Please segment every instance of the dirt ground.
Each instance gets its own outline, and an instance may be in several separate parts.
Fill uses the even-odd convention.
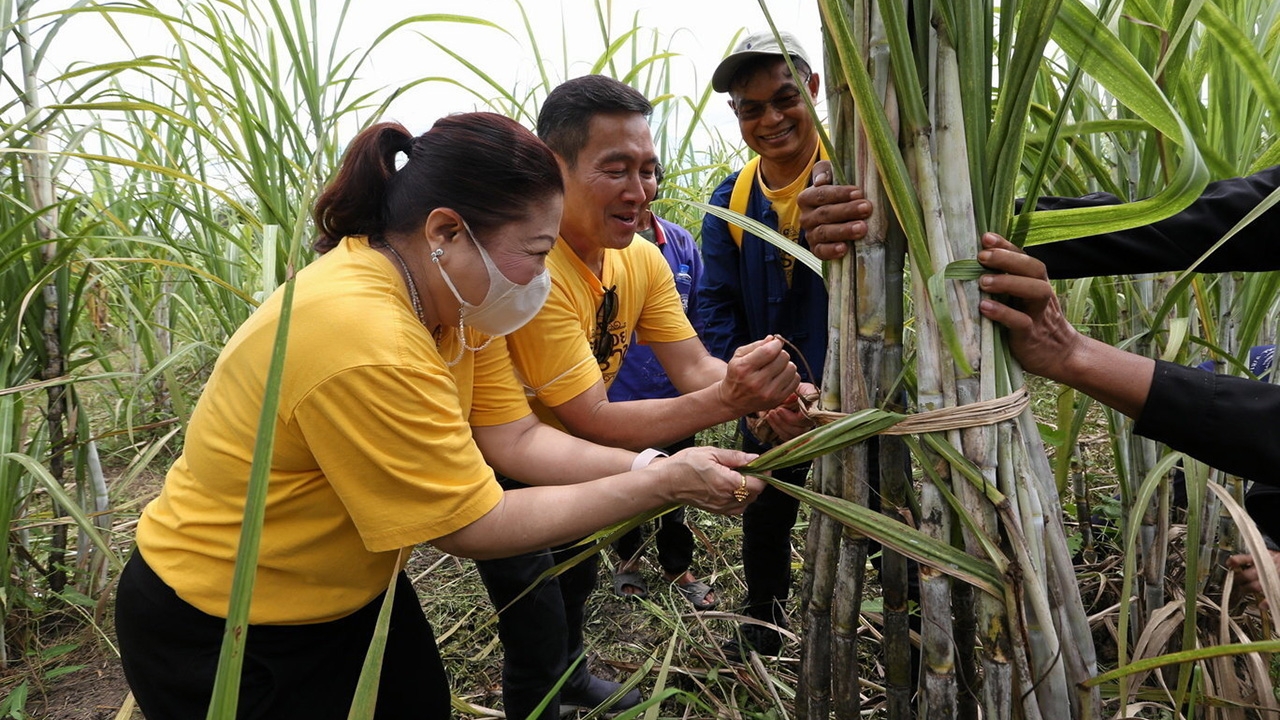
[[[118,660],[109,650],[105,652],[95,648],[87,648],[70,657],[72,663],[85,665],[81,669],[56,679],[43,688],[30,690],[27,711],[32,719],[51,720],[128,720],[142,717],[141,713],[134,712],[133,703]]]

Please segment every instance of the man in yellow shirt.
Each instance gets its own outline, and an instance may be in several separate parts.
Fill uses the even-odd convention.
[[[637,449],[664,445],[745,414],[776,407],[791,395],[800,379],[780,340],[768,337],[741,348],[727,363],[709,355],[684,314],[670,269],[655,245],[634,241],[642,214],[656,193],[658,160],[647,121],[653,107],[638,91],[604,76],[585,76],[561,84],[547,98],[538,117],[538,134],[556,153],[567,186],[559,239],[546,261],[554,284],[548,301],[535,319],[506,338],[513,364],[539,416],[577,436],[607,445]],[[505,650],[503,678],[504,709],[508,717],[527,718],[582,651],[583,611],[598,574],[594,557],[544,584],[535,580],[560,559],[550,550],[477,564],[494,603],[500,610],[499,631]],[[606,390],[620,366],[633,333],[650,346],[682,396],[611,403]],[[560,706],[596,706],[619,686],[591,675],[582,661],[538,718],[558,718]],[[635,691],[613,706],[617,709],[633,706],[641,699]],[[503,481],[507,487],[519,487],[518,478]]]

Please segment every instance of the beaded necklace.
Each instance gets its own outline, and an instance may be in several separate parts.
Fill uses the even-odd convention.
[[[408,287],[411,303],[416,315],[424,327],[428,325],[416,284],[407,263],[391,243],[385,243],[385,247],[390,251],[397,261],[405,277]],[[447,367],[453,367],[461,360],[467,347],[463,333],[462,317],[460,311],[458,329],[460,346],[457,355],[450,361],[446,361]],[[436,337],[438,347],[441,339]]]

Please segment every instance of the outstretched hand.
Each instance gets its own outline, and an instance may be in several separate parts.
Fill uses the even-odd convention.
[[[737,348],[727,365],[724,379],[720,384],[720,400],[738,415],[746,415],[756,411],[770,409],[783,403],[796,389],[800,381],[796,367],[783,347],[782,340],[775,335]]]
[[[735,469],[755,460],[756,455],[734,450],[710,447],[695,447],[683,450],[653,466],[666,474],[669,479],[672,501],[695,506],[717,514],[734,515],[742,513],[764,488],[764,481],[740,474]]]
[[[800,193],[797,201],[801,211],[800,221],[808,244],[814,255],[823,260],[834,260],[845,256],[849,250],[849,244],[865,237],[868,230],[866,220],[872,213],[873,207],[859,187],[851,185],[831,185],[833,176],[830,161],[821,160],[815,163],[812,176],[813,184]]]
[[[1004,301],[986,297],[980,301],[980,311],[986,317],[1007,327],[1011,351],[1027,371],[1055,380],[1063,379],[1065,368],[1085,339],[1067,319],[1050,284],[1045,265],[995,233],[988,233],[982,237],[982,248],[977,257],[982,266],[1000,273],[980,277],[980,287],[986,293],[1008,297]]]
[[[983,297],[978,306],[982,315],[1008,328],[1009,346],[1014,356],[1027,371],[1070,386],[1131,417],[1138,417],[1146,403],[1155,369],[1155,361],[1116,348],[1083,335],[1067,319],[1049,282],[1045,265],[995,233],[982,236],[982,247],[977,257],[982,266],[998,272],[980,277],[980,287],[986,293],[1006,298]]]

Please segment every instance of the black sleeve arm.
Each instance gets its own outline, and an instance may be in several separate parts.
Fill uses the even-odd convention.
[[[1188,267],[1280,185],[1280,165],[1249,176],[1210,183],[1203,194],[1185,210],[1162,221],[1129,230],[1027,247],[1027,252],[1045,263],[1051,278],[1070,278],[1183,270]],[[1196,269],[1203,272],[1280,270],[1280,207],[1279,203],[1252,222],[1208,258]],[[1099,193],[1079,198],[1043,197],[1037,203],[1037,210],[1047,210],[1114,205],[1120,202],[1114,195]]]
[[[1205,371],[1158,360],[1147,402],[1135,426],[1137,434],[1159,441],[1200,461],[1229,473],[1272,486],[1280,486],[1280,387],[1266,382],[1210,373]]]
[[[1280,522],[1280,487],[1258,483],[1253,483],[1245,495],[1245,508],[1263,535],[1269,549],[1276,551],[1280,551]]]

